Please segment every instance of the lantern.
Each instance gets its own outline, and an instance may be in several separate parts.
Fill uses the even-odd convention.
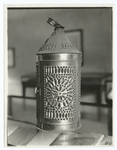
[[[73,131],[78,129],[81,127],[80,118],[80,103],[81,75],[81,52],[77,50],[75,46],[70,42],[68,38],[63,31],[64,27],[62,26],[57,22],[50,18],[49,18],[47,22],[55,28],[53,33],[52,34],[49,39],[48,38],[42,47],[41,47],[36,56],[37,82],[37,88],[36,92],[37,96],[37,128],[44,130],[50,131],[54,130],[62,132],[63,131]]]

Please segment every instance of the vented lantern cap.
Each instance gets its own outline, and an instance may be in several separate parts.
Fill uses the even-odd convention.
[[[38,53],[40,54],[45,53],[81,53],[70,41],[68,37],[66,35],[63,30],[65,28],[57,22],[50,18],[49,18],[47,22],[51,25],[55,27],[54,31],[50,37],[48,38],[44,44],[40,49]]]

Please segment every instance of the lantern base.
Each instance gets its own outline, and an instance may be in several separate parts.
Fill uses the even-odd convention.
[[[59,125],[54,125],[50,124],[42,123],[39,122],[37,126],[37,129],[41,130],[52,131],[64,132],[71,131],[75,131],[81,128],[82,124],[81,126],[81,121],[79,121],[79,122],[71,124]]]

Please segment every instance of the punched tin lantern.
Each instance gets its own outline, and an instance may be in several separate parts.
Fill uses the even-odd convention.
[[[62,131],[73,131],[78,129],[81,127],[80,116],[80,103],[81,75],[81,52],[77,50],[75,46],[70,42],[68,38],[63,31],[63,27],[57,22],[50,18],[49,18],[47,22],[51,25],[55,27],[54,31],[50,37],[51,38],[47,39],[43,46],[41,47],[36,56],[37,80],[37,88],[36,92],[37,98],[37,128],[44,130],[53,131],[51,130]]]

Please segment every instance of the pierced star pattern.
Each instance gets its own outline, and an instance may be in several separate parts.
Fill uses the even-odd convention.
[[[74,119],[75,115],[75,92],[76,74],[76,70],[74,66],[61,66],[63,67],[55,66],[44,66],[44,117],[49,119],[66,120],[70,119]]]

